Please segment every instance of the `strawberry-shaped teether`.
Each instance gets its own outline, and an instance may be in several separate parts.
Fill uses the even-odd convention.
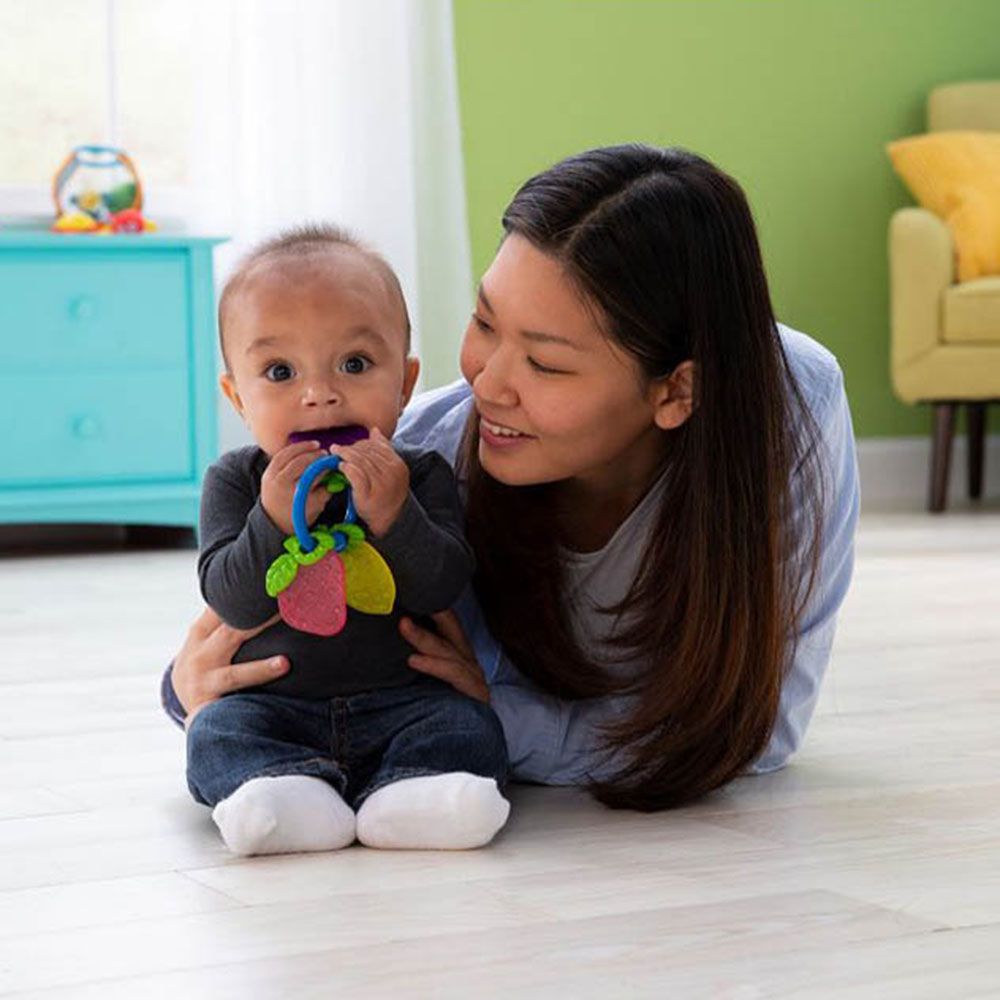
[[[337,634],[346,624],[345,577],[343,563],[336,554],[330,553],[326,558],[310,565],[300,566],[293,582],[278,595],[278,605],[282,619],[293,628],[316,635],[329,636]]]
[[[285,553],[276,558],[268,570],[265,584],[268,595],[277,598],[281,618],[292,627],[311,634],[330,636],[340,633],[346,622],[347,606],[372,614],[389,614],[394,604],[395,586],[391,572],[379,553],[364,540],[364,532],[357,524],[349,493],[345,521],[330,528],[318,524],[311,534],[305,522],[305,501],[314,480],[321,472],[338,467],[340,459],[336,456],[324,456],[311,464],[300,479],[293,502],[293,524],[297,534],[284,541]],[[344,489],[346,480],[336,484],[335,489]]]

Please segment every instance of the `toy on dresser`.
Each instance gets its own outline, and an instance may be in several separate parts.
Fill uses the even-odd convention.
[[[144,218],[141,211],[143,201],[142,186],[132,160],[121,150],[111,146],[85,145],[75,148],[59,168],[53,180],[53,193],[57,214],[51,230],[66,233],[137,233],[154,230],[155,224]]]

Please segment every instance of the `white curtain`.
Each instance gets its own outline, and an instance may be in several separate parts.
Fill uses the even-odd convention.
[[[456,376],[458,343],[471,305],[471,279],[458,113],[451,3],[447,0],[210,0],[200,5],[195,36],[196,103],[193,156],[195,200],[188,221],[198,229],[230,235],[233,241],[216,253],[220,281],[251,244],[285,227],[307,221],[333,221],[348,227],[383,253],[400,277],[414,322],[415,348],[424,362],[423,386],[442,384]],[[247,439],[237,420],[225,411],[220,429],[223,449]]]

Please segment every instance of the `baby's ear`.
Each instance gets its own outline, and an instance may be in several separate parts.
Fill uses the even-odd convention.
[[[232,376],[229,372],[225,372],[220,377],[219,384],[223,393],[242,418],[244,415],[244,409],[241,398],[237,390],[235,382]]]
[[[407,356],[404,362],[404,378],[401,395],[400,412],[401,413],[411,398],[420,370],[420,364],[419,359],[413,356]]]

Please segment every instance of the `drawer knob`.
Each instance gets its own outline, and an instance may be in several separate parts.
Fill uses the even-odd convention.
[[[92,439],[100,435],[102,427],[100,422],[95,416],[87,415],[75,419],[73,423],[73,432],[75,436],[81,439]]]
[[[82,295],[72,301],[69,311],[72,318],[78,320],[89,320],[94,318],[97,314],[97,302],[92,296]]]

